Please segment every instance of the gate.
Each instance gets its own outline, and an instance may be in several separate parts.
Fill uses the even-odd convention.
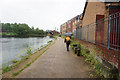
[[[96,44],[99,44],[104,45],[104,15],[96,15],[96,39],[95,37],[96,41],[95,39]]]
[[[119,51],[120,51],[120,12],[117,11],[120,11],[120,8],[115,8],[117,9],[111,8],[110,10],[110,14],[109,18],[110,16],[109,27],[110,31],[109,29],[109,36],[110,34],[109,39],[108,48],[115,49]],[[116,12],[117,12],[117,13],[116,14]],[[113,15],[113,13],[114,13],[114,14]]]

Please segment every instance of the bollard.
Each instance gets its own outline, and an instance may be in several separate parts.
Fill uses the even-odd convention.
[[[73,44],[73,48],[75,52],[76,55],[77,53],[77,48],[78,44]]]
[[[74,47],[75,53],[76,55],[77,51],[77,47]]]
[[[77,44],[73,44],[73,47],[77,47]]]
[[[79,46],[77,49],[77,56],[80,56],[80,50],[81,50]]]

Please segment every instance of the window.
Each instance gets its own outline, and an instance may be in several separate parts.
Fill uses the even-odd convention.
[[[78,17],[78,21],[79,23],[79,19]]]
[[[70,29],[69,27],[69,31],[70,33]]]
[[[70,24],[69,27],[70,29]]]
[[[73,24],[74,26],[74,21]]]

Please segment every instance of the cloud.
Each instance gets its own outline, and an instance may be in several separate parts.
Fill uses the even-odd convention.
[[[15,22],[20,23],[25,23],[29,25],[30,26],[38,27],[45,30],[48,29],[54,29],[55,27],[59,28],[60,25],[66,21],[77,15],[82,13],[85,3],[84,0],[83,1],[81,0],[2,0],[1,3],[0,8],[1,12],[0,12],[2,16],[2,22],[6,22],[15,23]]]

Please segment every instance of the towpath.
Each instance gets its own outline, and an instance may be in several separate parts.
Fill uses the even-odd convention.
[[[21,72],[18,76],[15,77],[18,78],[89,78],[89,68],[88,63],[87,65],[82,57],[77,57],[79,56],[75,55],[71,49],[70,50],[69,52],[66,51],[65,42],[64,44],[64,39],[63,39],[59,37],[58,38],[57,40],[56,40],[54,45],[53,45],[43,54],[33,63],[27,68]]]

